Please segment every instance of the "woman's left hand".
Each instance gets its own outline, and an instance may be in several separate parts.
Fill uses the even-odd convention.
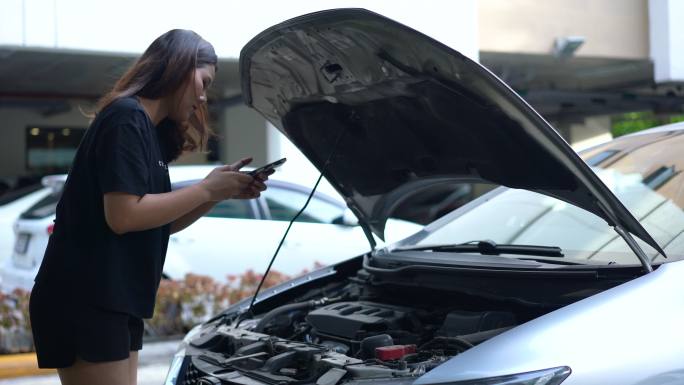
[[[257,174],[254,178],[253,182],[244,189],[237,195],[232,199],[253,199],[259,197],[262,191],[266,190],[267,186],[265,184],[269,176],[275,172],[275,170],[269,170],[269,171]],[[238,171],[247,164],[251,162],[252,158],[244,158],[239,161],[232,164],[230,166],[234,171]]]

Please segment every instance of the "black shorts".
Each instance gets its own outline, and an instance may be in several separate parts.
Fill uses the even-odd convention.
[[[68,303],[64,297],[59,298],[51,293],[43,292],[37,283],[31,294],[29,309],[34,342],[39,368],[62,368],[71,366],[77,357],[89,362],[103,362],[123,360],[129,357],[129,352],[142,349],[142,339],[144,326],[142,319],[127,314],[87,305]]]

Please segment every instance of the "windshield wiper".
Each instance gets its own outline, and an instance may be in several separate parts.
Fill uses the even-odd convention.
[[[512,244],[497,244],[491,240],[482,240],[480,241],[473,241],[459,244],[430,246],[397,249],[397,251],[406,251],[410,250],[415,251],[425,250],[443,252],[475,252],[484,255],[499,255],[503,254],[524,255],[544,256],[549,257],[564,257],[561,248],[554,246],[520,245]]]

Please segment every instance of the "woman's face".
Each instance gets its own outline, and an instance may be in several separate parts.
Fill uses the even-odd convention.
[[[213,82],[215,74],[215,65],[202,65],[194,70],[190,75],[188,80],[174,95],[173,107],[170,113],[170,118],[179,122],[184,122],[189,120],[202,103],[205,103],[207,99],[206,92],[211,83]]]

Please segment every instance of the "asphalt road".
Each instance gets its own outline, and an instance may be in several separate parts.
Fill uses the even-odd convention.
[[[149,342],[144,342],[143,349],[139,354],[138,385],[161,385],[165,379],[171,360],[177,349],[180,341],[173,340],[171,341]],[[52,375],[48,375],[21,377],[6,379],[0,379],[0,385],[61,385],[57,374]]]
[[[152,364],[147,366],[139,367],[138,374],[138,385],[162,385],[168,370],[168,363],[166,364]],[[50,375],[27,377],[22,377],[11,379],[0,380],[0,385],[59,385],[61,384],[57,375]]]

